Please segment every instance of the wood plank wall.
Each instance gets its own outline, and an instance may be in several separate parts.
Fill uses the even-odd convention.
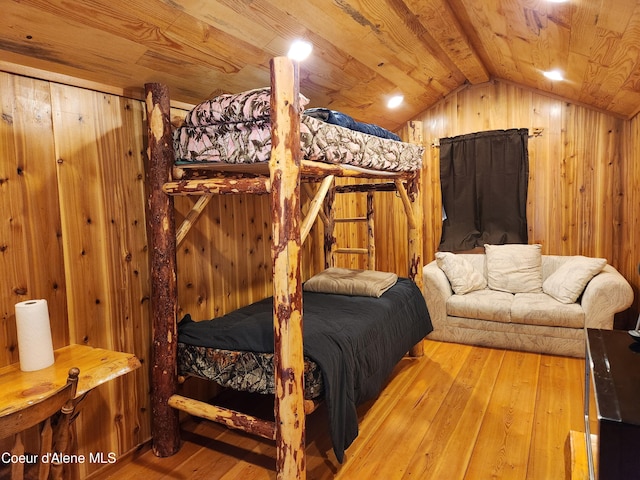
[[[0,72],[1,121],[0,125],[0,305],[2,310],[0,366],[18,361],[14,309],[16,302],[34,298],[48,299],[55,346],[78,343],[133,352],[144,362],[142,369],[91,393],[78,421],[78,439],[83,450],[124,453],[150,438],[148,365],[150,357],[149,282],[145,218],[144,151],[144,108],[140,101]],[[640,119],[627,121],[504,83],[497,82],[456,92],[422,115],[427,147],[423,185],[425,208],[424,262],[432,259],[439,240],[440,216],[438,150],[429,146],[442,137],[489,129],[524,127],[543,130],[541,135],[530,140],[531,172],[529,211],[531,241],[543,243],[545,253],[599,255],[607,258],[629,279],[638,296],[640,251]],[[266,197],[214,197],[205,215],[178,251],[180,310],[206,319],[265,296],[270,289],[269,236],[269,209]],[[377,269],[406,273],[406,226],[400,200],[390,193],[376,193]],[[306,277],[321,269],[321,227],[315,226],[305,248],[303,272]],[[364,215],[364,201],[347,195],[339,206],[342,216]],[[348,230],[341,232],[342,245],[364,246],[367,233]],[[338,257],[341,266],[365,267],[364,257]],[[180,219],[193,200],[180,197],[176,203]],[[82,465],[83,476],[98,469],[100,465]]]
[[[2,109],[0,124],[0,193],[2,200],[0,230],[0,264],[2,283],[0,294],[2,313],[2,350],[0,354],[0,366],[18,361],[14,307],[15,303],[34,298],[47,298],[51,320],[52,335],[55,347],[63,346],[69,342],[69,328],[66,320],[67,302],[59,208],[53,208],[58,205],[55,153],[52,132],[51,106],[49,83],[0,73],[0,98]]]
[[[136,353],[143,361],[149,359],[150,331],[148,315],[149,282],[146,237],[143,126],[143,105],[138,101],[0,72],[0,94],[2,102],[0,178],[2,287],[0,297],[2,312],[2,366],[18,360],[14,307],[15,303],[34,298],[47,298],[55,348],[71,343],[76,343]],[[148,375],[144,368],[99,388],[87,397],[78,420],[78,440],[84,452],[125,452],[149,438]],[[82,475],[100,466],[84,464],[80,466]]]
[[[187,312],[195,319],[213,318],[245,305],[262,299],[272,294],[272,280],[270,248],[271,240],[270,208],[268,197],[255,195],[213,196],[204,214],[193,227],[178,250],[177,259],[178,265],[179,319]],[[305,279],[323,268],[322,247],[322,232],[316,223],[303,248],[303,275]],[[197,198],[193,197],[175,197],[176,223],[178,226]],[[303,201],[303,210],[307,203]]]
[[[632,120],[624,123],[621,151],[622,160],[620,164],[621,171],[617,178],[624,193],[621,198],[614,200],[620,204],[619,221],[614,220],[614,227],[618,232],[618,240],[615,248],[619,249],[617,267],[633,287],[635,296],[633,313],[627,324],[629,328],[634,327],[637,320],[640,316],[640,183],[640,115],[636,115]],[[618,194],[614,190],[614,195]]]

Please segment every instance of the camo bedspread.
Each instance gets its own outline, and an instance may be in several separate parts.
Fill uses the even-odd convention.
[[[246,351],[234,351],[190,345],[178,342],[178,374],[183,375],[191,375],[214,381],[220,385],[235,390],[266,394],[275,394],[273,359],[273,353],[261,353]],[[320,397],[323,392],[322,374],[316,363],[305,358],[304,382],[306,399],[312,399]]]
[[[268,161],[271,149],[271,133],[269,111],[269,88],[249,91],[234,95],[223,95],[199,104],[186,116],[185,124],[174,131],[174,150],[177,163],[209,162],[249,164]],[[345,164],[370,170],[389,171],[414,171],[421,168],[424,147],[365,133],[326,122],[310,115],[301,114],[300,139],[303,158],[314,161],[337,164]],[[306,99],[301,97],[301,105],[305,104]]]

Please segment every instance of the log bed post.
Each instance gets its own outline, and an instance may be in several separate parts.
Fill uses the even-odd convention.
[[[408,276],[422,290],[423,283],[422,278],[422,260],[423,214],[421,188],[421,169],[414,171],[414,175],[407,183],[407,193],[410,204],[413,221],[412,222],[408,213],[408,258],[409,262],[408,269]],[[407,141],[417,145],[422,145],[423,141],[422,122],[410,121],[407,126]]]
[[[330,187],[323,204],[324,217],[327,219],[324,225],[323,245],[324,253],[324,269],[336,266],[334,254],[336,248],[335,225],[335,202],[336,188],[335,183]]]
[[[374,205],[374,196],[373,191],[368,191],[366,199],[366,208],[367,230],[367,265],[369,270],[375,270],[376,268],[375,234]]]
[[[145,84],[145,93],[147,120],[149,170],[148,177],[149,193],[147,217],[150,248],[151,292],[151,317],[153,325],[152,362],[151,380],[152,390],[151,395],[153,450],[156,455],[163,457],[172,455],[179,450],[180,442],[178,411],[169,406],[168,399],[177,389],[177,328],[176,324],[177,308],[176,251],[175,221],[173,199],[163,192],[162,187],[164,183],[170,180],[172,166],[174,162],[170,118],[170,104],[168,88],[160,83]]]
[[[415,223],[413,227],[409,221],[408,238],[408,275],[415,283],[420,290],[423,291],[422,262],[423,240],[423,201],[421,193],[421,169],[415,171],[415,175],[408,183],[407,188],[411,205],[413,216]],[[423,137],[422,122],[412,121],[408,123],[408,141],[414,144],[423,145]],[[422,340],[412,348],[410,352],[411,356],[418,357],[424,355],[424,348]]]
[[[278,480],[306,479],[305,423],[303,379],[304,363],[303,358],[301,257],[300,166],[301,159],[298,66],[283,56],[271,59],[271,101],[272,147],[269,165],[271,184],[272,244],[274,316],[274,366],[276,391],[274,409],[276,424],[276,468]]]

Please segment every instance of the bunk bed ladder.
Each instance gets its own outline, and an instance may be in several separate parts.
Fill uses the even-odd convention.
[[[374,192],[397,192],[401,199],[409,220],[409,228],[415,231],[417,225],[414,216],[414,208],[413,201],[409,196],[402,180],[395,180],[391,182],[344,184],[335,186],[329,190],[325,197],[322,219],[325,227],[324,240],[325,268],[336,266],[336,254],[358,254],[367,255],[367,267],[371,270],[376,270],[376,258],[374,208]],[[367,223],[367,248],[347,247],[338,247],[335,232],[336,223]],[[334,204],[336,194],[345,194],[348,193],[366,193],[366,216],[336,218]],[[416,178],[407,182],[407,186],[413,191],[418,184]],[[408,274],[410,278],[415,279],[415,275]],[[411,197],[415,197],[414,192]]]
[[[346,223],[357,224],[366,223],[367,229],[367,244],[366,248],[350,247],[337,247],[331,250],[332,254],[354,254],[367,256],[367,266],[369,270],[374,270],[376,266],[375,255],[374,217],[373,191],[368,191],[366,199],[366,216],[335,218],[334,223]],[[338,187],[335,193],[349,193],[349,191]]]

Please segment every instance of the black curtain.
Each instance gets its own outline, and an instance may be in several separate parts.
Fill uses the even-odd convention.
[[[474,133],[440,140],[440,173],[443,207],[443,229],[439,251],[463,251],[487,244],[528,243],[526,204],[528,181],[528,129],[511,129]]]

